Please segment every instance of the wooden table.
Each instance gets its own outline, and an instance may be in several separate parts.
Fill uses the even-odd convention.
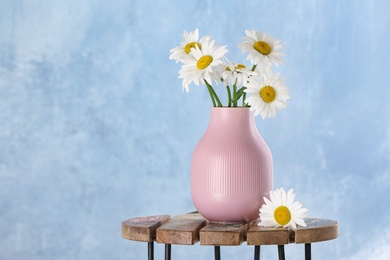
[[[304,219],[308,227],[298,227],[295,232],[286,228],[274,228],[258,226],[256,221],[250,223],[230,224],[210,223],[199,214],[195,213],[189,213],[191,214],[179,215],[172,218],[168,215],[149,216],[133,218],[122,222],[122,237],[129,240],[147,242],[148,244],[148,260],[154,260],[154,242],[165,244],[165,260],[171,260],[171,244],[189,245],[193,245],[199,241],[201,245],[205,245],[214,246],[214,254],[216,260],[220,259],[220,246],[236,246],[242,244],[245,240],[248,245],[254,246],[254,260],[260,259],[260,245],[277,245],[279,258],[281,260],[285,259],[284,249],[284,245],[291,243],[301,244],[305,244],[305,260],[311,259],[311,243],[329,240],[337,238],[338,234],[338,225],[337,221],[325,219],[311,218]]]

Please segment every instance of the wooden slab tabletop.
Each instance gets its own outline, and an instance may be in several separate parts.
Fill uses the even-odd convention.
[[[306,227],[298,227],[296,231],[285,228],[274,228],[257,226],[257,221],[249,223],[239,223],[229,224],[213,223],[209,222],[196,212],[191,214],[179,215],[172,218],[168,215],[161,215],[132,218],[122,222],[122,237],[128,240],[149,242],[153,241],[166,244],[173,244],[192,245],[199,241],[201,245],[220,245],[224,246],[239,245],[246,240],[248,245],[281,245],[291,243],[311,243],[324,241],[334,239],[338,237],[338,222],[333,220],[316,218],[305,218]]]
[[[334,239],[338,237],[338,225],[337,221],[325,219],[311,218],[305,218],[306,227],[300,227],[299,225],[295,231],[285,228],[264,227],[256,225],[253,225],[247,232],[247,241],[248,245],[281,245],[291,243],[311,243],[324,241]]]

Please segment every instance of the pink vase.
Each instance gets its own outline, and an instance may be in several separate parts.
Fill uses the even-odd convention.
[[[234,108],[222,107],[224,108],[212,108],[210,120],[207,130],[197,145],[192,155],[191,172],[191,189],[192,199],[196,209],[207,219],[213,222],[248,222],[259,218],[259,210],[264,202],[263,197],[269,198],[269,193],[273,187],[273,171],[272,156],[269,148],[259,133],[254,122],[253,113],[247,108],[242,107]]]

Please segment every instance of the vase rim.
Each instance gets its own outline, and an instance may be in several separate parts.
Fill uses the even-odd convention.
[[[210,108],[215,110],[224,109],[242,109],[247,110],[251,108],[249,107],[245,107],[241,106],[237,107],[230,107],[224,106],[222,107],[212,107]]]
[[[220,115],[231,116],[235,115],[238,116],[245,116],[243,117],[249,116],[253,118],[253,111],[249,109],[251,108],[249,107],[213,107],[210,109],[210,113],[211,115],[222,116]]]

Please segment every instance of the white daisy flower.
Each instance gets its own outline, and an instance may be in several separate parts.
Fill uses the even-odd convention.
[[[261,114],[263,119],[271,117],[274,117],[276,113],[276,109],[280,111],[286,107],[286,100],[290,99],[288,88],[283,84],[283,79],[279,77],[279,73],[273,75],[271,71],[271,69],[264,70],[263,76],[259,76],[257,80],[254,78],[250,78],[246,86],[245,92],[251,95],[244,101],[251,107],[250,110],[255,111],[255,116]]]
[[[199,31],[200,30],[196,29],[195,30],[190,32],[184,31],[183,34],[184,42],[181,42],[180,45],[170,50],[171,55],[170,53],[169,59],[174,60],[175,60],[177,64],[179,61],[182,62],[186,59],[189,58],[189,54],[193,48],[194,49],[197,45],[201,50],[204,43],[204,42],[208,41],[213,37],[209,36],[206,36],[202,37],[199,41]]]
[[[273,62],[277,67],[280,63],[284,63],[281,57],[285,55],[281,50],[285,45],[280,44],[281,40],[275,39],[266,33],[258,32],[254,30],[246,30],[245,32],[247,37],[245,37],[243,42],[239,43],[239,47],[242,49],[242,53],[248,52],[247,60],[251,60],[252,64],[256,64],[262,67],[267,66],[271,66]]]
[[[296,230],[297,226],[306,226],[304,219],[307,215],[307,208],[302,208],[302,204],[298,202],[294,202],[295,196],[291,188],[286,194],[285,189],[281,188],[270,192],[271,201],[264,197],[265,204],[261,207],[260,212],[260,221],[259,226],[265,226],[290,228]]]
[[[224,64],[220,65],[221,71],[221,76],[225,85],[237,85],[235,86],[245,85],[247,82],[249,77],[257,75],[256,74],[256,72],[252,71],[249,69],[243,64],[234,63],[229,61],[227,64]]]
[[[196,45],[194,49],[191,50],[189,59],[184,60],[184,64],[181,68],[179,72],[179,78],[183,78],[183,87],[187,92],[189,91],[188,87],[191,82],[193,82],[197,85],[201,84],[205,84],[204,79],[209,83],[218,78],[218,77],[215,75],[219,73],[217,66],[223,63],[223,59],[225,55],[228,51],[225,46],[217,46],[214,40],[209,42],[204,42],[201,49]]]

